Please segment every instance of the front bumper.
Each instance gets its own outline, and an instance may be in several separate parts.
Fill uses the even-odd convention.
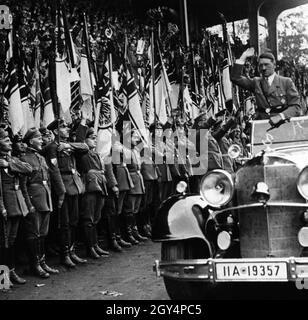
[[[290,257],[288,258],[262,258],[258,259],[254,258],[240,259],[200,259],[178,260],[168,262],[156,260],[153,269],[158,277],[160,276],[174,279],[184,281],[213,282],[211,283],[220,282],[290,282],[290,281],[294,282],[298,279],[308,278],[308,258],[306,257],[298,258]],[[218,265],[223,266],[228,269],[228,266],[232,267],[235,265],[248,267],[249,266],[272,266],[279,265],[285,267],[284,276],[279,278],[263,277],[259,275],[256,277],[242,277],[231,279],[222,277],[218,273]]]

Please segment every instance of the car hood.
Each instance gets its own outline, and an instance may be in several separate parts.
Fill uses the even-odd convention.
[[[244,166],[251,166],[263,164],[264,165],[283,165],[283,164],[287,165],[294,164],[301,170],[308,165],[308,144],[304,144],[306,145],[302,145],[287,147],[283,147],[271,150],[267,150],[256,156],[247,162]]]

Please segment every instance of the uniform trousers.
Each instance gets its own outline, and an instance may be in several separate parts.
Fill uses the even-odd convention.
[[[60,215],[59,219],[60,227],[60,233],[62,250],[65,247],[70,247],[74,243],[76,234],[76,228],[78,224],[79,216],[79,200],[78,202],[79,195],[66,195],[63,204],[60,210]]]
[[[36,211],[32,213],[30,213],[25,217],[24,222],[26,237],[27,240],[37,239],[41,237],[46,237],[49,229],[50,213],[49,211],[45,212],[42,212]]]

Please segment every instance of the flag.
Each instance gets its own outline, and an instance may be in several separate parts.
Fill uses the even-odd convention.
[[[43,77],[42,85],[43,91],[42,90],[44,103],[43,117],[42,122],[43,120],[43,126],[47,127],[49,124],[55,120],[55,117],[52,103],[50,87],[49,78],[47,75],[44,79]]]
[[[66,17],[64,8],[63,4],[59,3],[57,7],[56,18],[55,36],[56,38],[56,90],[58,98],[58,102],[60,105],[60,114],[67,122],[71,122],[70,110],[71,102],[71,83],[80,80],[80,78],[76,68],[75,69],[76,63],[73,48],[74,47],[66,21]]]
[[[31,82],[30,95],[31,108],[34,120],[34,126],[36,127],[40,127],[41,125],[41,111],[43,103],[43,99],[42,95],[40,82],[39,65],[39,60],[38,47],[35,48],[34,66],[34,70],[32,80]]]
[[[13,134],[16,134],[21,131],[24,133],[24,127],[25,123],[23,114],[23,110],[21,101],[17,71],[13,59],[10,59],[8,67],[8,71],[5,79],[4,90],[4,95],[8,102],[8,115],[12,130]]]
[[[148,144],[147,133],[144,120],[143,115],[136,84],[130,68],[130,65],[127,65],[126,72],[126,93],[129,119],[130,119],[134,127],[134,128],[138,129],[140,136],[145,143]]]
[[[151,73],[151,69],[148,65],[145,83],[145,92],[143,100],[143,109],[146,118],[146,122],[150,125],[156,120],[163,124],[167,123],[168,116],[171,112],[172,103],[169,99],[171,91],[171,86],[164,66],[159,54],[158,48],[154,48],[154,68],[155,86],[154,84],[155,96],[153,93],[153,81]],[[152,63],[151,50],[151,45],[148,52],[150,63]],[[154,96],[155,98],[155,106],[154,103]]]
[[[109,64],[109,59],[106,60],[102,68],[98,83],[99,83],[98,90],[99,99],[97,101],[101,103],[101,108],[99,118],[99,127],[105,128],[115,124],[117,117],[117,113],[116,106],[119,101],[116,96],[114,92],[114,87],[111,95],[111,88],[112,80],[110,79]],[[111,101],[111,96],[113,96],[113,101]],[[113,57],[108,57],[111,58]],[[115,102],[116,99],[116,104]]]
[[[29,84],[31,80],[33,74],[31,71],[30,67],[26,61],[24,53],[19,45],[18,47],[18,79],[22,109],[23,109],[24,125],[22,131],[23,134],[30,128],[34,126],[34,119],[33,114],[31,108],[29,96],[30,96]]]
[[[96,84],[95,78],[94,74],[92,70],[91,56],[90,54],[89,43],[87,27],[87,22],[84,14],[84,21],[82,37],[82,48],[81,52],[80,73],[80,94],[82,98],[83,104],[81,109],[86,112],[89,116],[91,118],[93,114],[94,88]]]
[[[189,120],[192,124],[196,117],[197,118],[200,113],[199,107],[198,104],[200,101],[200,97],[199,93],[198,95],[194,93],[195,99],[194,101],[191,96],[189,91],[188,86],[186,86],[183,92],[183,96],[184,108],[186,115],[186,119],[189,123]]]

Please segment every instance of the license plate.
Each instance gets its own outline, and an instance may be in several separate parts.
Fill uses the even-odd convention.
[[[265,281],[287,281],[287,264],[283,263],[261,262],[262,263],[254,262],[244,263],[216,263],[216,274],[217,280],[236,280]]]

